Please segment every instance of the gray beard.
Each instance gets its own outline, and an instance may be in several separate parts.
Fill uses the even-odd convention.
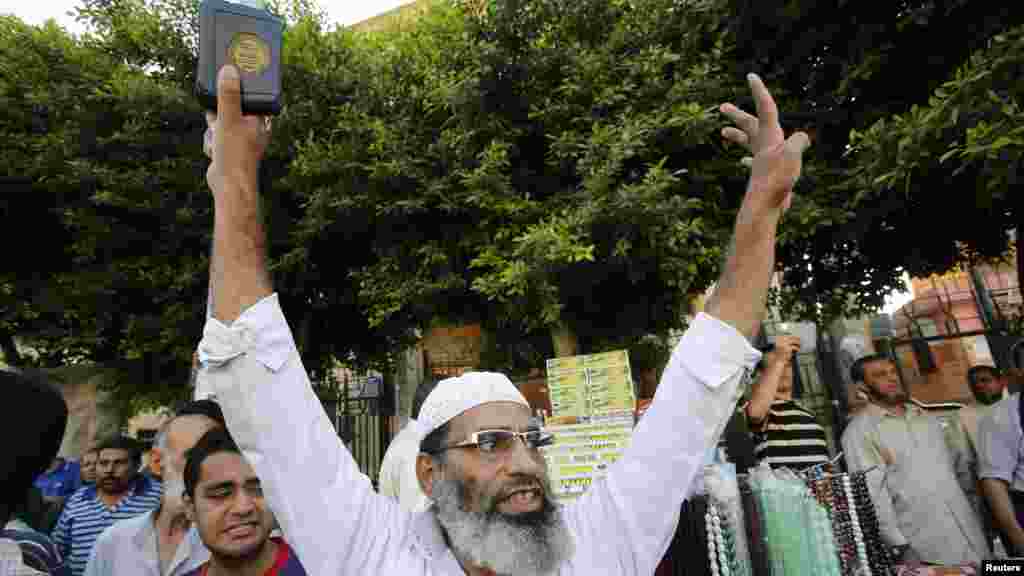
[[[470,512],[464,509],[465,497],[461,483],[449,480],[434,481],[433,488],[434,511],[439,522],[446,532],[454,552],[459,559],[478,567],[488,568],[502,576],[545,576],[555,574],[559,566],[574,553],[574,541],[566,526],[559,506],[544,495],[544,505],[540,511],[517,516],[509,516],[494,510],[490,512]]]

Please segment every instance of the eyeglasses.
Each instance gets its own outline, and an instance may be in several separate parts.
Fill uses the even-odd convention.
[[[515,432],[508,430],[484,430],[472,433],[466,441],[446,446],[427,453],[436,454],[455,448],[474,447],[487,454],[501,454],[510,452],[515,448],[517,438],[530,450],[552,445],[554,438],[553,434],[537,429],[532,429],[525,432]]]

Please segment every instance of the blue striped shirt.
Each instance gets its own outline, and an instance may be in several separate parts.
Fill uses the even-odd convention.
[[[139,477],[129,494],[123,498],[112,508],[107,508],[97,494],[95,485],[80,489],[68,498],[52,535],[61,554],[67,561],[73,576],[81,576],[84,572],[91,552],[97,539],[104,530],[118,521],[138,516],[158,507],[162,497],[162,485],[151,478]]]

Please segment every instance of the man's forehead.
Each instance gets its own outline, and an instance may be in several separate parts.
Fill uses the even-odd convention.
[[[452,430],[458,433],[469,434],[480,430],[495,429],[524,430],[530,426],[530,409],[520,404],[509,402],[493,402],[483,404],[466,411],[456,417],[452,421]]]
[[[234,484],[243,484],[257,477],[254,470],[241,454],[233,452],[217,452],[206,457],[201,464],[198,484],[205,485],[229,483]]]
[[[106,448],[99,451],[98,456],[100,459],[109,460],[114,459],[129,458],[131,453],[127,449],[119,448]]]
[[[892,360],[888,359],[876,359],[868,362],[866,366],[867,370],[875,370],[884,369],[895,368],[895,365]]]

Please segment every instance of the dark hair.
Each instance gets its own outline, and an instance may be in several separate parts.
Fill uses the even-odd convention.
[[[439,379],[432,377],[428,377],[423,380],[417,388],[413,400],[411,412],[411,419],[418,419],[423,404],[429,395],[437,385]]]
[[[9,440],[0,454],[0,525],[5,524],[11,515],[11,511],[21,504],[37,476],[49,467],[60,448],[67,424],[68,410],[62,394],[38,372],[0,370],[0,387],[4,392],[4,401],[0,410],[0,436]]]
[[[96,447],[97,452],[114,449],[128,451],[131,459],[136,464],[141,463],[142,449],[140,442],[126,436],[121,435],[117,435],[108,438],[100,442]]]
[[[175,418],[194,415],[205,416],[215,421],[221,426],[226,427],[226,422],[221,408],[217,402],[209,399],[203,399],[189,402],[180,407],[176,413]]]
[[[429,454],[438,461],[443,463],[445,458],[446,452],[443,450],[447,443],[450,429],[450,422],[446,422],[428,434],[422,441],[420,447],[420,452]]]
[[[880,361],[891,361],[891,358],[882,354],[871,354],[858,359],[853,364],[850,369],[850,373],[851,379],[855,382],[865,382],[865,376],[864,367],[868,364]]]
[[[240,449],[225,427],[215,427],[207,431],[200,439],[195,446],[186,452],[186,463],[184,472],[185,494],[192,498],[199,479],[202,463],[209,457],[218,453],[225,452],[241,454]]]
[[[977,365],[971,367],[967,372],[968,383],[972,393],[975,393],[977,385],[977,381],[978,375],[982,372],[989,372],[994,377],[998,377],[999,372],[995,367],[984,365]]]

